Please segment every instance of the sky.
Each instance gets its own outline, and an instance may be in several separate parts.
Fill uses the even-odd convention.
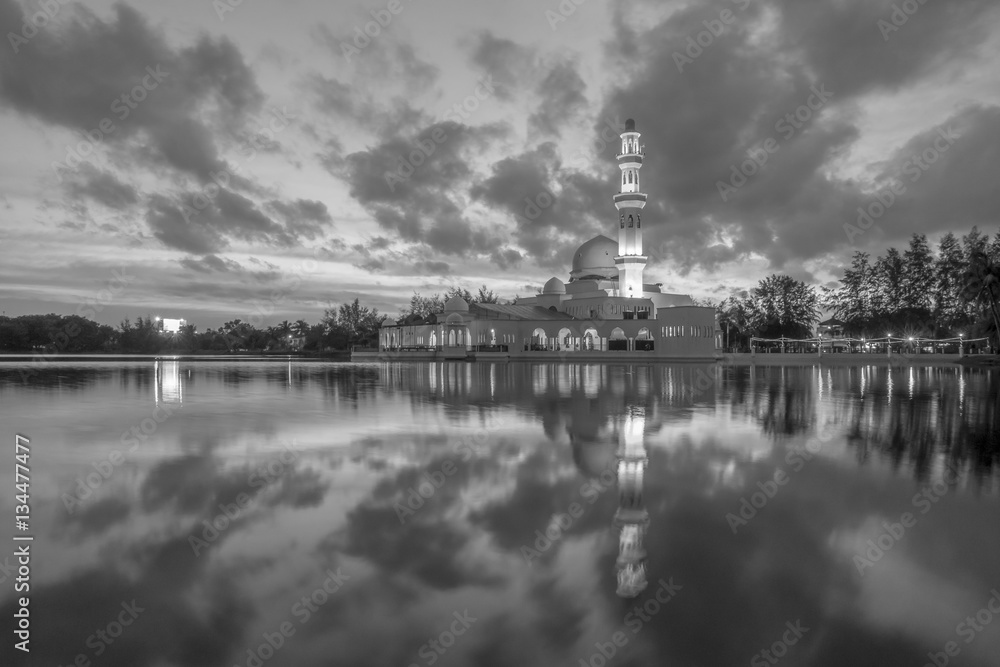
[[[412,295],[485,285],[505,298],[530,295],[553,275],[567,281],[574,249],[596,234],[614,235],[619,172],[614,158],[625,119],[634,117],[644,150],[646,282],[663,282],[663,290],[719,300],[777,272],[820,286],[834,284],[856,249],[878,254],[920,232],[934,242],[948,231],[997,233],[1000,207],[1000,6],[993,0],[706,0],[683,2],[380,0],[365,3],[312,0],[183,0],[127,3],[0,0],[0,311],[7,315],[94,312],[93,319],[108,324],[142,315],[184,318],[202,330],[236,318],[266,323],[322,317],[324,309],[352,300],[396,316]]]

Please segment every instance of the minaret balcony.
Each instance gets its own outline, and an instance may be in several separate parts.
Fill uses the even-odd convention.
[[[621,209],[623,206],[639,208],[643,208],[647,200],[647,194],[639,192],[641,193],[617,193],[613,195],[613,200],[616,205],[616,208]]]

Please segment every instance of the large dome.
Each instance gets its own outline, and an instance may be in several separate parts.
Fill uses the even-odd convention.
[[[590,279],[617,279],[620,273],[614,262],[614,258],[618,253],[618,243],[607,237],[600,235],[589,240],[579,247],[574,255],[572,264],[571,281]]]

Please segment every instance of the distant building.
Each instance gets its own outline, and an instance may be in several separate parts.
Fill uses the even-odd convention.
[[[851,345],[850,341],[845,339],[844,322],[834,318],[831,318],[822,322],[817,325],[817,336],[820,340],[820,346],[823,351],[834,352],[847,352],[851,350]]]
[[[168,333],[178,333],[186,324],[186,319],[181,319],[163,318],[157,317],[156,320],[158,330]]]
[[[817,336],[829,338],[840,338],[844,337],[844,331],[845,323],[835,318],[831,318],[822,322],[817,325]]]
[[[553,276],[537,296],[519,300],[516,305],[470,304],[457,297],[447,301],[444,312],[424,319],[412,316],[398,322],[387,319],[380,332],[379,352],[403,352],[431,358],[464,358],[501,353],[515,359],[571,353],[616,357],[625,353],[655,358],[713,358],[722,347],[714,308],[695,306],[689,295],[661,293],[660,284],[644,283],[643,272],[649,256],[644,254],[641,215],[648,196],[640,191],[639,173],[646,155],[633,119],[628,119],[621,137],[621,151],[617,158],[621,176],[620,192],[612,197],[618,214],[617,241],[599,234],[576,249],[567,284]]]

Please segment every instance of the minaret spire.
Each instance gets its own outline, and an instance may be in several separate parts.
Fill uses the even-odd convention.
[[[619,294],[624,297],[639,298],[643,297],[643,271],[647,258],[643,253],[641,219],[641,212],[646,203],[647,195],[640,191],[639,174],[644,156],[644,146],[639,144],[640,133],[636,131],[634,119],[627,119],[625,126],[625,130],[621,135],[621,152],[616,156],[621,173],[621,186],[620,193],[614,196],[614,202],[619,214],[619,251],[614,260],[619,270]]]

